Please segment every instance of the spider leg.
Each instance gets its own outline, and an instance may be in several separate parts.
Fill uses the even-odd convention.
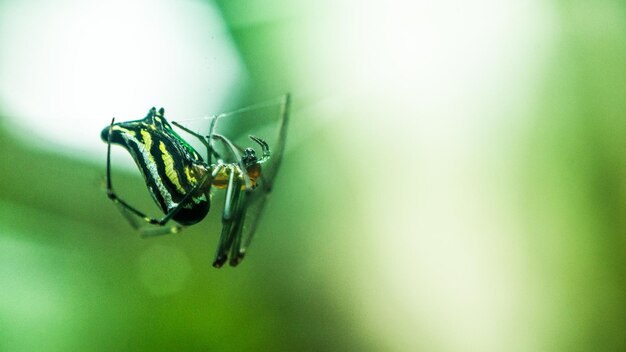
[[[222,217],[222,229],[213,265],[214,267],[219,268],[225,263],[228,258],[228,251],[232,246],[234,240],[236,243],[237,232],[242,226],[240,213],[241,193],[241,182],[237,176],[233,165],[228,165],[229,173],[229,179],[225,197],[224,209]]]
[[[237,218],[234,222],[236,227],[232,231],[234,240],[231,246],[229,263],[232,267],[238,265],[243,259],[245,255],[245,250],[249,245],[250,238],[243,240],[243,227],[246,217],[252,191],[250,188],[246,188],[242,195],[239,206],[239,212],[236,214]],[[263,163],[270,159],[270,152],[268,144],[260,138],[252,135],[248,137],[261,146],[262,150],[262,157],[256,163]]]
[[[237,162],[239,167],[242,171],[242,175],[244,180],[245,188],[248,189],[252,188],[252,183],[247,173],[245,172],[246,168],[243,162],[243,159],[237,147],[227,138],[219,134],[214,133],[212,137],[221,141],[227,148],[231,153],[233,157]]]
[[[164,232],[147,230],[143,229],[137,221],[131,215],[135,215],[147,223],[152,225],[165,226],[169,220],[179,212],[184,204],[188,202],[195,193],[208,182],[212,179],[208,176],[213,176],[212,173],[206,173],[190,192],[185,195],[179,204],[168,212],[165,216],[160,219],[152,218],[148,216],[119,197],[115,192],[112,185],[111,176],[111,138],[112,130],[115,118],[113,118],[109,127],[109,131],[107,145],[107,196],[120,207],[122,213],[132,226],[141,232],[143,236],[151,236],[176,232],[183,227],[179,225],[176,225]]]
[[[208,161],[206,162],[210,165],[212,163],[211,159],[213,156],[218,159],[222,158],[214,149],[212,146],[211,140],[209,137],[212,133],[215,124],[214,120],[211,124],[209,136],[204,136],[193,131],[185,127],[174,121],[170,122],[177,127],[199,139],[202,144],[207,148],[207,155]]]
[[[235,173],[235,167],[232,163],[229,167],[230,174],[225,203],[224,211],[222,221],[223,225],[215,260],[213,265],[220,268],[228,258],[228,251],[230,251],[230,265],[235,266],[240,263],[245,254],[245,247],[250,243],[244,243],[242,238],[244,222],[246,215],[247,205],[247,199],[252,191],[251,182],[248,175],[245,171],[246,169],[238,147],[233,144],[229,139],[219,134],[213,134],[213,138],[218,139],[222,142],[231,153],[233,158],[238,161],[239,170],[242,170],[240,179]],[[262,147],[263,155],[259,162],[264,162],[268,160],[270,156],[270,152],[269,147],[265,141],[255,136],[248,136]],[[242,186],[244,186],[245,191],[242,191]]]
[[[233,220],[233,226],[231,235],[233,239],[230,252],[230,259],[229,263],[231,266],[235,266],[239,264],[243,259],[245,252],[242,247],[242,237],[244,221],[246,217],[246,213],[247,209],[246,204],[246,198],[249,191],[245,190],[247,191],[242,192],[242,196],[240,197],[238,206],[239,210],[235,216]]]
[[[261,146],[263,154],[262,153],[262,158],[258,160],[258,163],[263,163],[270,159],[270,150],[268,144],[262,139],[258,137],[251,135],[249,135],[250,140],[251,139]]]

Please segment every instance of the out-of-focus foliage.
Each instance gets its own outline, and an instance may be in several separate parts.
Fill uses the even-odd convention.
[[[564,3],[559,7],[561,36],[556,44],[553,60],[546,70],[541,102],[536,109],[537,117],[528,140],[528,164],[524,163],[527,194],[524,211],[528,218],[529,252],[533,257],[533,270],[540,272],[535,288],[541,292],[550,315],[544,315],[547,335],[554,335],[554,340],[544,342],[545,348],[561,351],[582,350],[620,351],[626,349],[626,341],[619,332],[626,327],[626,175],[626,57],[626,47],[618,43],[626,43],[626,8],[622,2],[604,1],[592,5],[582,2]]]
[[[349,0],[316,2],[216,1],[247,71],[248,83],[238,100],[243,104],[292,93],[293,103],[285,156],[266,212],[248,256],[238,268],[210,268],[219,231],[221,204],[216,200],[208,220],[177,235],[140,240],[105,196],[103,185],[105,146],[95,134],[92,142],[102,147],[102,158],[87,161],[55,145],[33,147],[27,131],[14,128],[13,117],[4,113],[9,97],[0,98],[0,351],[222,350],[401,351],[623,351],[626,308],[626,72],[626,8],[620,1],[430,2],[372,4]],[[115,185],[142,208],[155,210],[138,173],[115,169]]]

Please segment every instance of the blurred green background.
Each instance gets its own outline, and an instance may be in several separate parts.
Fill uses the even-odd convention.
[[[626,69],[626,4],[621,1],[387,1],[204,1],[184,0],[91,2],[72,0],[53,2],[0,0],[0,351],[552,351],[625,351],[626,347]],[[125,120],[142,117],[151,105],[164,106],[172,120],[200,117],[278,96],[290,91],[293,101],[285,156],[267,210],[246,260],[237,268],[212,269],[211,264],[219,231],[219,205],[214,205],[209,219],[176,235],[144,240],[135,234],[104,194],[105,148],[98,135],[113,115]],[[144,184],[127,157],[116,170],[115,182],[130,197],[151,206]]]

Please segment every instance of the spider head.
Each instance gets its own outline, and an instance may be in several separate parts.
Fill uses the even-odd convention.
[[[246,148],[243,152],[242,161],[246,168],[247,168],[256,164],[257,164],[258,160],[255,150],[252,148]]]

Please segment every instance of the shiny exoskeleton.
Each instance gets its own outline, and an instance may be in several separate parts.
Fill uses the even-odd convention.
[[[213,132],[213,123],[208,136],[202,136],[174,122],[171,123],[197,138],[207,147],[207,161],[176,132],[164,116],[164,110],[152,108],[144,119],[115,123],[115,118],[101,133],[101,139],[107,143],[107,196],[118,204],[133,226],[146,234],[155,233],[141,226],[127,214],[130,213],[149,224],[164,226],[171,220],[185,226],[195,224],[202,220],[209,212],[211,199],[210,193],[212,187],[226,190],[225,204],[222,219],[223,227],[217,252],[213,265],[220,268],[227,259],[229,250],[231,255],[230,265],[237,265],[243,257],[244,252],[240,245],[245,210],[244,195],[255,190],[257,180],[262,174],[261,164],[270,159],[269,145],[263,140],[254,136],[248,136],[262,148],[262,156],[258,158],[253,148],[242,149],[234,145],[229,139]],[[152,197],[166,216],[160,219],[150,218],[122,199],[114,192],[111,182],[110,152],[111,144],[117,144],[128,150],[142,174]],[[215,141],[220,142],[237,162],[225,163],[213,148]],[[166,232],[177,232],[180,226],[167,227]],[[214,156],[216,161],[212,162]]]

